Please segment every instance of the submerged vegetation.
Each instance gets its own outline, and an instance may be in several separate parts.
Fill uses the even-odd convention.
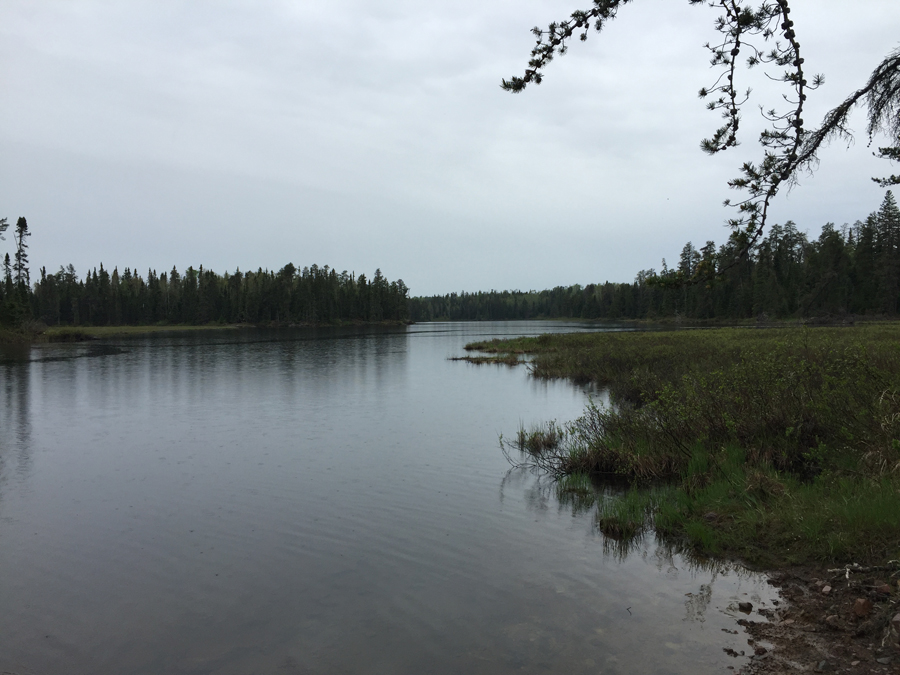
[[[581,418],[563,426],[554,422],[530,431],[521,430],[513,445],[522,452],[522,464],[538,468],[568,483],[575,475],[595,481],[625,481],[629,487],[621,499],[603,500],[597,511],[597,526],[611,537],[628,539],[650,529],[699,553],[736,556],[751,562],[769,565],[834,561],[884,561],[900,554],[900,325],[884,324],[850,328],[726,329],[644,333],[605,333],[554,335],[473,344],[466,347],[499,355],[531,353],[533,373],[541,377],[566,377],[608,388],[611,406],[590,405]]]

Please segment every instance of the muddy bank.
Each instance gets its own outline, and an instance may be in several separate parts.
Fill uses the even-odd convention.
[[[805,672],[831,672],[858,675],[874,673],[900,673],[900,562],[888,566],[867,568],[855,566],[838,569],[792,569],[775,573],[770,582],[779,588],[783,601],[777,610],[752,608],[747,618],[739,621],[749,634],[747,649],[744,654],[732,653],[734,657],[751,656],[750,664],[729,668],[741,673],[759,675]]]

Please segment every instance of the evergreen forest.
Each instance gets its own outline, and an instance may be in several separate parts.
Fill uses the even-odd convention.
[[[265,270],[220,275],[211,270],[190,267],[181,274],[176,268],[159,274],[150,269],[145,277],[126,267],[121,274],[116,267],[110,273],[102,264],[80,280],[72,264],[52,274],[43,269],[33,287],[17,282],[14,275],[7,269],[0,296],[4,312],[0,319],[9,325],[31,317],[48,325],[82,326],[227,323],[274,324],[401,321],[407,320],[408,289],[402,280],[388,281],[378,269],[372,278],[314,265],[299,270],[289,263],[276,272]]]
[[[676,266],[669,267],[664,259],[660,270],[648,269],[638,273],[633,283],[610,283],[568,286],[541,291],[495,291],[412,298],[409,304],[410,318],[415,321],[448,320],[500,320],[558,318],[607,319],[647,319],[683,317],[691,320],[773,318],[841,317],[850,315],[897,316],[900,297],[900,210],[892,193],[888,190],[879,209],[860,221],[839,228],[830,222],[823,227],[817,239],[811,239],[792,222],[772,226],[746,256],[737,256],[742,244],[735,236],[719,247],[711,240],[698,249],[690,242],[683,247]],[[705,269],[705,283],[682,282],[696,278],[699,266]]]
[[[80,279],[72,264],[51,274],[43,267],[33,284],[28,264],[28,224],[20,217],[14,230],[14,257],[4,254],[0,300],[0,326],[15,327],[34,320],[50,326],[83,326],[234,323],[287,325],[350,322],[577,318],[588,319],[657,319],[677,317],[693,320],[743,320],[757,318],[790,318],[864,316],[895,317],[900,309],[900,208],[889,190],[877,211],[851,225],[826,224],[813,240],[792,222],[772,226],[746,256],[737,255],[743,244],[734,235],[722,246],[708,240],[700,249],[687,242],[675,265],[640,271],[633,282],[577,285],[540,291],[494,291],[411,298],[404,280],[388,281],[378,269],[372,278],[316,265],[299,269],[290,263],[277,271],[218,273],[202,267],[158,273],[152,269],[144,276],[129,268],[108,270],[102,264]],[[696,283],[698,269],[704,270],[704,283]],[[0,220],[0,237],[10,227]]]

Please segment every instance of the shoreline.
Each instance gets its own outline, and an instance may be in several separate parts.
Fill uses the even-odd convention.
[[[779,589],[784,604],[774,611],[753,609],[748,618],[737,621],[748,634],[748,648],[745,653],[725,652],[737,658],[749,656],[751,661],[735,672],[745,675],[783,675],[800,672],[838,672],[856,675],[900,672],[900,570],[900,561],[892,566],[861,567],[853,565],[830,569],[803,567],[767,571],[769,583]],[[753,619],[762,615],[763,620]]]
[[[563,490],[585,490],[584,480],[602,483],[617,477],[632,486],[620,500],[597,503],[598,526],[608,536],[625,539],[653,530],[686,548],[720,560],[746,561],[746,568],[765,573],[783,598],[776,609],[741,608],[748,615],[737,622],[747,630],[747,649],[724,651],[737,660],[730,670],[763,675],[802,672],[900,673],[900,503],[898,499],[900,443],[891,422],[900,365],[894,346],[900,337],[900,324],[874,321],[855,329],[794,327],[781,331],[712,330],[550,335],[469,343],[464,349],[479,354],[457,358],[470,362],[514,365],[529,357],[531,373],[540,378],[562,378],[607,388],[618,405],[608,408],[589,405],[584,416],[563,426],[553,420],[519,433],[507,446],[522,453],[518,465],[548,472]],[[795,434],[800,421],[815,433]]]
[[[204,324],[194,325],[188,324],[97,326],[56,326],[47,328],[30,339],[26,337],[21,342],[53,343],[89,341],[115,337],[140,336],[161,333],[173,333],[257,329],[298,328],[336,328],[352,326],[389,326],[412,325],[410,321],[382,321],[378,322],[346,321],[347,322],[324,323],[308,322],[264,325],[248,324]]]

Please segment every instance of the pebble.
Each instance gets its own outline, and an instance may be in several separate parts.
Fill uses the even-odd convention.
[[[746,613],[750,613],[752,611],[753,607],[752,603],[748,602],[739,602],[738,607],[739,611]]]
[[[884,657],[876,659],[876,662],[882,665],[889,665],[891,662],[891,657]]]
[[[860,618],[864,618],[871,614],[873,607],[871,600],[864,598],[857,598],[853,606],[852,611],[854,615]]]
[[[832,587],[828,585],[826,585],[821,589],[822,594],[827,595],[831,593]]]

